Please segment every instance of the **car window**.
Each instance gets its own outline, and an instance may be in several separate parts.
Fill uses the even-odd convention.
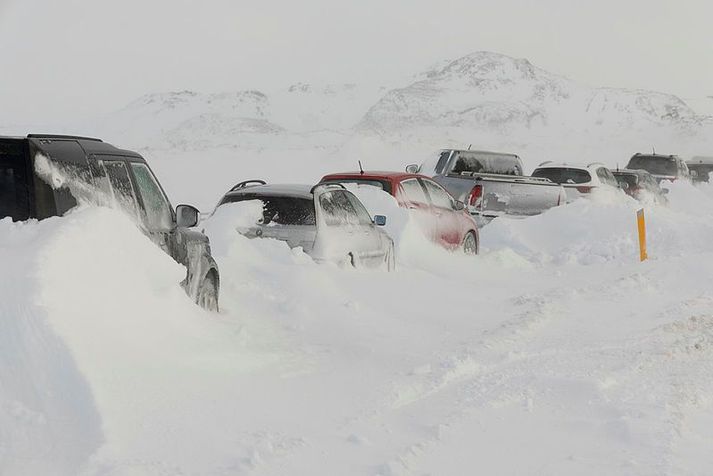
[[[112,160],[103,160],[102,163],[108,179],[110,187],[110,192],[112,196],[114,204],[118,206],[135,219],[137,216],[138,205],[136,197],[129,175],[127,166],[124,161]]]
[[[311,199],[287,196],[278,196],[264,195],[256,193],[243,193],[236,195],[229,195],[222,200],[221,205],[227,203],[234,203],[244,201],[259,200],[263,202],[263,210],[262,225],[268,225],[272,223],[279,225],[305,225],[303,226],[315,225],[315,216],[314,203]]]
[[[345,192],[351,203],[357,215],[360,224],[365,225],[370,225],[373,223],[370,215],[360,200],[353,194],[349,192]]]
[[[547,178],[551,180],[552,182],[560,184],[580,184],[590,182],[591,178],[590,174],[585,170],[566,167],[547,167],[535,169],[532,175],[534,177]]]
[[[146,164],[140,163],[131,163],[131,165],[137,185],[138,191],[142,198],[147,224],[150,229],[170,229],[173,225],[173,218],[171,206],[166,198],[152,173]]]
[[[326,224],[330,226],[335,226],[358,225],[360,222],[358,215],[350,199],[345,191],[338,190],[326,192],[319,196],[319,201],[321,209],[323,210]]]
[[[402,189],[404,193],[406,200],[411,203],[428,205],[429,201],[422,186],[416,178],[408,179],[401,182]]]
[[[434,182],[429,180],[424,179],[423,182],[433,205],[437,207],[449,209],[454,209],[454,204],[453,200],[449,194],[440,186]]]
[[[677,175],[678,165],[675,159],[670,157],[656,156],[633,156],[626,167],[628,169],[638,169],[645,170],[654,175],[666,175],[673,176]]]
[[[597,175],[602,182],[603,183],[614,187],[618,187],[618,183],[616,179],[613,175],[610,170],[604,167],[597,168]]]
[[[28,167],[21,143],[0,142],[0,218],[9,217],[14,221],[25,220],[30,217],[29,188],[29,183],[27,171]]]

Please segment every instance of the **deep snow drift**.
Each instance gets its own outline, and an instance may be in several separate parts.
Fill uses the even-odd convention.
[[[635,236],[635,202],[622,196],[594,197],[524,220],[497,220],[482,230],[483,255],[474,258],[448,253],[412,237],[407,217],[400,242],[404,245],[396,273],[349,270],[314,263],[304,254],[272,240],[250,240],[228,233],[213,239],[222,274],[222,312],[214,316],[195,307],[178,286],[183,271],[116,211],[86,208],[61,219],[24,223],[0,222],[1,310],[0,474],[160,475],[297,474],[703,474],[710,468],[713,414],[713,293],[708,285],[713,277],[713,187],[671,184],[670,207],[647,207],[651,260],[638,264]]]

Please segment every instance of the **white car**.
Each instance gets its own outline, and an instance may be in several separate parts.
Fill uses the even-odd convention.
[[[576,199],[586,195],[597,189],[604,187],[614,189],[619,189],[620,187],[616,178],[610,170],[604,165],[600,163],[593,163],[586,165],[580,165],[563,163],[543,162],[532,173],[532,177],[546,178],[556,183],[560,184],[564,188],[567,195],[567,202],[571,202]]]
[[[216,212],[223,207],[239,202],[260,201],[262,211],[250,225],[235,227],[238,232],[250,238],[270,238],[284,241],[291,247],[300,247],[317,262],[330,262],[357,267],[384,268],[391,272],[395,267],[394,241],[380,228],[386,224],[386,217],[381,215],[372,218],[357,197],[340,185],[283,185],[267,184],[259,179],[239,183],[226,193],[216,207]]]

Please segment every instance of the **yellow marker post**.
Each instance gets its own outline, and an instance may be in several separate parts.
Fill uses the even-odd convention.
[[[642,262],[648,258],[647,254],[646,245],[646,227],[645,222],[644,209],[637,210],[637,220],[639,241],[640,255],[640,260]]]

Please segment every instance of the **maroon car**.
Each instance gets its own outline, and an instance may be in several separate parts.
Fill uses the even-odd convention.
[[[465,208],[464,204],[456,200],[440,185],[426,176],[400,172],[350,172],[325,175],[320,183],[348,183],[376,186],[395,197],[400,206],[412,210],[420,227],[431,240],[450,250],[461,249],[467,254],[477,254],[479,250],[479,237],[477,225]]]

